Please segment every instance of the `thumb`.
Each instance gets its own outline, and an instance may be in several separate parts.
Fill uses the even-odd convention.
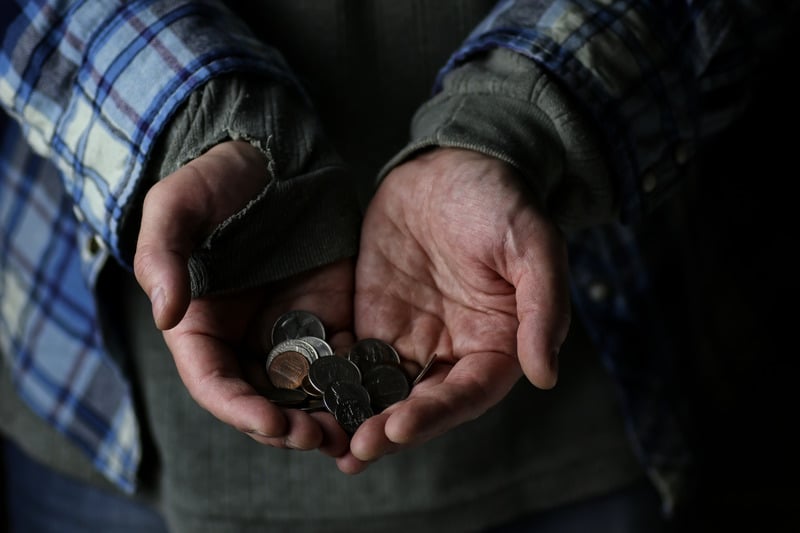
[[[153,317],[157,327],[163,331],[176,325],[185,313],[190,301],[189,275],[187,266],[190,254],[202,239],[197,230],[198,224],[202,225],[202,214],[190,205],[192,195],[179,202],[182,187],[180,170],[152,187],[145,198],[139,235],[133,265],[136,279],[151,301]]]
[[[241,209],[264,188],[267,180],[266,161],[261,152],[247,142],[231,141],[216,146],[156,184],[148,191],[143,204],[142,217],[133,265],[136,279],[150,299],[155,323],[161,331],[173,327],[181,320],[187,309],[191,299],[188,263],[191,254],[218,224]]]
[[[528,379],[536,386],[543,389],[549,389],[555,386],[558,378],[558,353],[567,336],[571,321],[571,309],[566,250],[562,242],[550,241],[547,245],[538,247],[538,253],[525,254],[515,260],[517,275],[515,281],[519,328],[517,334],[517,347],[520,366]]]

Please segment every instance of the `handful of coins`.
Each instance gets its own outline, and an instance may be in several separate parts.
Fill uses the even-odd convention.
[[[266,358],[266,371],[272,387],[263,392],[270,401],[279,405],[307,410],[328,410],[348,434],[353,434],[362,422],[374,414],[407,397],[411,388],[429,368],[433,358],[412,383],[402,368],[399,355],[389,343],[371,338],[359,340],[342,355],[337,355],[327,341],[325,327],[317,316],[307,311],[293,310],[280,316],[274,324],[271,333],[272,347]]]

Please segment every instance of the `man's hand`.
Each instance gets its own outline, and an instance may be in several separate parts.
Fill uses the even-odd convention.
[[[330,414],[279,408],[257,392],[256,387],[266,371],[256,365],[253,372],[251,354],[269,350],[267,335],[275,319],[289,309],[303,309],[315,313],[325,324],[333,346],[352,343],[353,261],[346,260],[310,271],[273,285],[224,295],[191,299],[187,263],[192,252],[219,223],[240,210],[263,189],[267,182],[267,168],[264,156],[249,143],[232,141],[218,145],[152,187],[146,196],[134,264],[136,278],[152,302],[155,325],[162,330],[182,381],[194,399],[217,418],[267,445],[300,449],[318,449],[331,455],[340,455],[347,447],[347,437]]]
[[[337,459],[340,470],[355,474],[380,457],[404,447],[419,444],[477,417],[501,400],[523,374],[536,386],[546,389],[554,386],[557,379],[557,354],[571,324],[566,247],[560,231],[542,214],[514,170],[502,161],[466,150],[436,149],[394,169],[383,181],[365,215],[356,274],[356,333],[359,338],[375,337],[392,343],[404,359],[418,369],[434,352],[438,356],[430,373],[414,387],[407,399],[366,420],[353,436],[349,453]]]

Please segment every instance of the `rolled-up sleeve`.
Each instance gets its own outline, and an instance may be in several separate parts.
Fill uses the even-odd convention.
[[[453,104],[471,97],[471,104],[490,111],[475,114],[483,123],[495,121],[496,130],[504,133],[488,146],[479,139],[486,152],[496,151],[518,167],[567,225],[580,226],[604,220],[637,222],[671,194],[702,145],[737,119],[746,105],[760,66],[789,27],[786,20],[797,20],[797,7],[789,2],[624,2],[504,0],[473,31],[440,72],[434,91],[437,96],[416,117],[412,145],[448,143],[443,125],[456,115],[441,106],[464,113],[465,107]],[[516,62],[509,77],[508,60],[498,69],[497,51],[505,49],[530,60],[530,73],[526,78],[523,63]],[[485,77],[484,83],[465,83],[464,68],[471,68],[473,73]],[[553,149],[559,161],[525,151]],[[536,88],[544,86],[543,75],[554,87],[543,96]],[[587,122],[564,120],[565,112],[571,117],[584,116]],[[522,82],[509,89],[514,78]],[[558,128],[566,123],[580,127]],[[541,173],[543,160],[548,174]],[[598,149],[605,157],[595,157]]]
[[[80,219],[89,225],[119,260],[129,263],[120,248],[120,225],[131,199],[135,197],[148,157],[159,135],[186,97],[209,80],[225,73],[241,71],[291,85],[295,82],[278,52],[252,37],[246,26],[220,2],[160,0],[149,2],[23,2],[20,15],[7,27],[0,56],[0,105],[20,123],[28,143],[41,155],[56,163]]]

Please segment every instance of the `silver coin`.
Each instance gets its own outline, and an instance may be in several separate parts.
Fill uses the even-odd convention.
[[[312,345],[305,341],[300,339],[287,339],[274,346],[267,356],[266,364],[266,368],[269,369],[271,364],[276,357],[282,353],[289,351],[294,351],[302,354],[308,361],[311,365],[318,357],[317,353]]]
[[[289,339],[296,339],[308,336],[317,337],[323,339],[327,338],[324,326],[321,320],[314,314],[308,311],[300,310],[290,310],[279,317],[272,326],[271,339],[273,346]]]
[[[302,390],[296,389],[285,389],[274,388],[263,391],[262,394],[270,401],[278,405],[286,407],[295,407],[304,404],[307,399],[307,395]]]
[[[419,373],[413,381],[412,386],[414,386],[419,383],[428,372],[431,368],[434,362],[437,357],[437,353],[433,353],[428,360],[423,368],[421,369]]]
[[[369,393],[373,408],[377,411],[381,411],[387,407],[406,398],[408,396],[410,389],[409,381],[405,373],[398,365],[392,364],[380,364],[372,368],[364,375],[363,384]]]
[[[343,401],[354,400],[365,404],[369,406],[371,403],[368,391],[359,383],[335,381],[326,388],[323,395],[323,401],[327,410],[335,415],[338,404]]]
[[[320,399],[321,401],[323,391],[318,390],[311,382],[307,374],[306,375],[300,388],[311,398]]]
[[[339,402],[336,408],[334,415],[337,421],[340,425],[351,436],[364,421],[374,414],[369,404],[355,399],[346,399]]]
[[[313,346],[317,352],[319,357],[324,357],[333,355],[334,351],[330,344],[323,339],[318,337],[312,336],[306,336],[299,339],[304,340]]]
[[[316,359],[309,368],[309,380],[316,389],[324,393],[331,383],[338,381],[359,384],[361,383],[361,373],[358,367],[352,362],[344,358],[336,356],[330,357],[323,357]]]
[[[400,364],[400,357],[396,350],[388,343],[379,339],[369,338],[357,341],[351,348],[347,357],[355,363],[364,374],[371,368],[379,364],[392,363]]]

